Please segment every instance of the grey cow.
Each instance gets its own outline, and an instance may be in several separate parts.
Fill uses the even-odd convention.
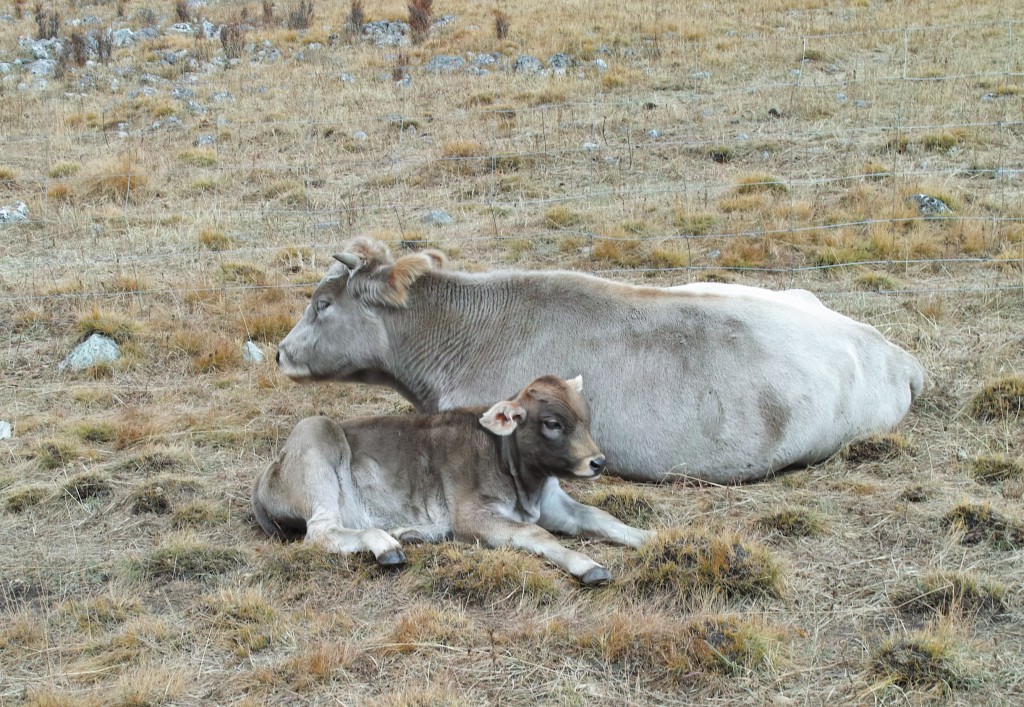
[[[426,415],[363,418],[339,424],[323,416],[302,419],[287,440],[277,460],[253,483],[252,508],[261,527],[270,535],[286,538],[305,532],[305,540],[339,553],[371,550],[382,566],[405,563],[400,541],[437,541],[454,535],[455,539],[522,549],[545,557],[586,585],[604,584],[612,578],[610,572],[587,556],[563,547],[549,531],[604,539],[635,547],[646,541],[652,532],[629,527],[603,511],[572,500],[559,486],[558,478],[595,477],[603,470],[605,459],[590,434],[588,409],[580,393],[582,382],[548,376],[535,380],[514,398],[493,405]]]
[[[425,412],[491,401],[542,373],[581,374],[587,380],[594,435],[609,458],[609,472],[634,480],[700,479],[724,484],[760,479],[787,467],[821,461],[851,439],[892,428],[904,415],[923,384],[924,370],[913,356],[889,342],[874,328],[828,309],[811,293],[800,290],[778,292],[739,285],[697,284],[673,288],[635,286],[572,272],[498,272],[469,274],[447,271],[443,254],[430,251],[394,258],[380,242],[357,238],[346,249],[315,290],[304,316],[278,346],[279,370],[297,381],[346,381],[389,385]]]

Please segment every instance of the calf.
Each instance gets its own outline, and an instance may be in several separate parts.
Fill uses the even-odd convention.
[[[513,399],[486,406],[458,409],[430,415],[396,416],[356,419],[339,424],[325,417],[308,417],[298,424],[286,442],[278,459],[254,482],[251,505],[259,525],[270,535],[289,539],[305,531],[305,540],[339,553],[371,550],[381,565],[401,565],[406,560],[399,541],[439,541],[447,538],[522,549],[545,557],[587,586],[608,583],[611,573],[589,557],[563,547],[550,532],[598,538],[636,547],[649,538],[652,532],[627,526],[602,510],[575,502],[561,488],[557,478],[592,478],[600,474],[606,461],[589,433],[589,410],[581,395],[582,381],[546,376],[533,381]]]

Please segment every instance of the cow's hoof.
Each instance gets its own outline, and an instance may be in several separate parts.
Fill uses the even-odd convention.
[[[426,542],[424,537],[418,530],[408,530],[400,535],[398,539],[401,543],[415,544],[422,544]]]
[[[399,549],[394,549],[376,557],[378,564],[383,567],[397,567],[405,564],[407,561],[405,554]]]
[[[607,569],[600,566],[595,566],[578,578],[579,582],[585,586],[600,586],[608,584],[612,579],[612,573]]]

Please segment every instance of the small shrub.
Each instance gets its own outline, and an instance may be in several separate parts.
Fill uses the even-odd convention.
[[[999,583],[976,577],[965,572],[951,571],[938,571],[929,573],[910,584],[895,591],[892,602],[901,610],[914,613],[934,613],[949,614],[957,611],[970,614],[987,613],[995,614],[1004,610],[1007,593],[1006,587]]]
[[[111,59],[113,46],[112,35],[112,31],[108,29],[97,36],[97,51],[100,61],[105,65],[109,63]],[[155,24],[155,17],[153,21],[146,24]]]
[[[347,24],[352,30],[357,33],[361,32],[363,26],[366,22],[364,8],[362,0],[351,0],[350,9],[347,19]]]
[[[906,438],[901,435],[893,433],[884,433],[874,435],[849,443],[841,452],[843,458],[852,463],[863,463],[875,461],[886,461],[903,457],[914,452]]]
[[[113,486],[109,477],[97,471],[87,471],[74,476],[69,479],[64,483],[63,488],[66,494],[76,501],[83,502],[93,498],[102,498],[110,496],[113,491]]]
[[[545,213],[544,220],[544,225],[550,229],[562,229],[580,225],[583,221],[583,216],[579,213],[560,205],[549,207]]]
[[[246,562],[248,556],[239,549],[212,545],[188,539],[177,539],[170,542],[130,561],[129,566],[132,573],[144,579],[155,580],[172,580],[201,581],[217,575],[224,574],[238,568]]]
[[[432,20],[432,8],[433,0],[409,0],[407,7],[408,9],[408,23],[410,27],[411,41],[415,44],[421,44],[428,36]]]
[[[37,39],[46,39],[57,38],[60,33],[61,18],[58,12],[45,10],[42,2],[37,1],[34,8],[34,17],[37,29]]]
[[[648,528],[655,517],[655,509],[646,495],[638,490],[629,488],[600,491],[594,493],[587,499],[587,503],[597,507],[609,513],[628,525]]]
[[[967,680],[955,662],[952,653],[952,643],[946,636],[923,632],[904,638],[893,638],[883,644],[872,653],[871,668],[873,673],[888,682],[904,688],[930,688],[939,687],[948,691],[967,686]]]
[[[507,38],[510,26],[509,15],[498,9],[494,9],[494,20],[495,36],[498,41],[502,41]]]
[[[286,25],[289,29],[295,30],[308,29],[314,13],[314,8],[312,0],[300,0],[297,6],[294,7],[289,14]]]
[[[963,503],[951,509],[943,519],[944,526],[963,531],[962,544],[969,545],[987,541],[997,549],[1006,550],[1014,550],[1024,546],[1024,525],[1019,521],[1008,518],[993,510],[988,503],[980,504]]]
[[[968,407],[968,411],[971,416],[980,420],[998,420],[1018,417],[1024,409],[1024,378],[1017,376],[1011,376],[987,384],[971,398]]]
[[[200,233],[198,239],[201,245],[211,251],[221,251],[228,250],[235,242],[221,230],[212,228],[203,228]]]
[[[626,584],[632,589],[647,593],[665,592],[680,598],[688,596],[695,591],[708,591],[728,597],[751,596],[780,596],[782,591],[781,571],[775,559],[765,548],[742,541],[738,536],[711,537],[677,532],[660,533],[659,535],[640,549],[638,565]]]
[[[508,549],[473,548],[451,544],[438,545],[426,549],[427,557],[421,570],[424,574],[430,591],[436,596],[454,597],[474,604],[485,605],[510,602],[514,604],[524,599],[543,604],[550,601],[558,594],[558,586],[551,571],[544,568],[536,557]]]
[[[15,514],[23,513],[24,511],[41,503],[51,497],[53,493],[52,488],[42,485],[33,485],[20,488],[15,490],[8,495],[5,500],[4,505],[7,512]]]
[[[187,0],[175,0],[174,7],[176,21],[180,23],[185,23],[191,20]]]
[[[80,32],[74,31],[70,36],[70,48],[71,58],[75,65],[81,67],[86,64],[88,57],[87,45],[85,38]]]
[[[262,16],[262,24],[269,27],[277,23],[274,15],[274,5],[272,0],[262,0],[261,6]]]
[[[1024,478],[1024,463],[1019,459],[1015,459],[1005,455],[982,455],[972,459],[969,466],[972,477],[982,483],[992,484],[1004,481]]]
[[[246,41],[246,32],[243,26],[233,23],[222,26],[219,36],[220,41],[226,57],[229,59],[237,59],[241,57]]]
[[[803,508],[792,508],[773,512],[761,516],[757,521],[757,525],[765,530],[778,532],[786,537],[815,537],[824,533],[825,523],[818,514]]]

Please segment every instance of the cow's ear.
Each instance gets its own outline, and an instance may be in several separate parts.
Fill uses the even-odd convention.
[[[500,436],[507,436],[513,433],[519,424],[525,420],[527,415],[526,409],[516,400],[498,402],[484,413],[479,420],[483,427]]]
[[[574,378],[566,380],[566,383],[574,390],[578,393],[582,393],[582,376],[578,376]]]
[[[398,259],[392,267],[385,287],[380,294],[380,298],[384,303],[399,307],[405,307],[408,289],[420,276],[433,269],[443,266],[446,262],[444,255],[437,251],[425,251],[427,252],[406,255]]]

